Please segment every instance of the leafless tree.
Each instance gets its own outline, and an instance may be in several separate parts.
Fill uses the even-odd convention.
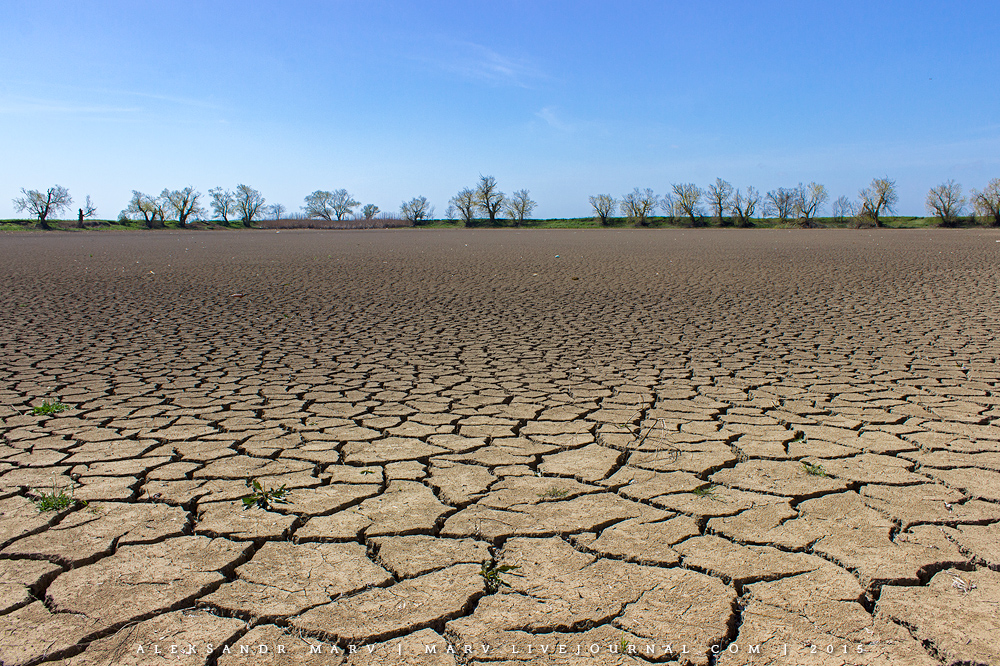
[[[966,199],[962,194],[962,186],[949,179],[948,181],[930,189],[927,195],[925,204],[928,211],[932,213],[940,219],[942,226],[952,226],[957,223],[957,219],[962,213],[967,203]]]
[[[861,217],[871,220],[876,227],[881,227],[881,218],[884,214],[894,212],[898,197],[895,182],[887,178],[887,177],[873,179],[869,187],[864,188],[859,191],[860,207],[859,213]]]
[[[151,197],[151,201],[157,217],[163,227],[167,216],[167,201],[161,197]]]
[[[832,204],[831,211],[834,220],[841,221],[846,218],[853,217],[856,213],[856,208],[854,203],[847,197],[842,195]]]
[[[739,227],[744,228],[749,228],[755,226],[752,219],[761,201],[760,193],[753,187],[749,186],[744,196],[739,189],[735,190],[732,202],[732,213]]]
[[[621,205],[622,211],[628,219],[638,226],[647,226],[649,217],[655,209],[660,201],[651,188],[646,188],[642,190],[635,188],[632,192],[623,196],[621,200]]]
[[[457,212],[455,205],[450,200],[445,212],[445,217],[450,221],[454,220]]]
[[[287,208],[282,204],[276,203],[266,207],[266,212],[269,217],[274,220],[282,219],[282,216],[287,212]]]
[[[476,199],[476,192],[469,188],[463,188],[449,201],[450,205],[453,205],[458,214],[466,226],[470,226],[474,223],[477,206]]]
[[[589,201],[594,210],[595,214],[598,218],[603,226],[607,226],[609,217],[613,216],[619,202],[612,196],[608,194],[601,194],[589,197]]]
[[[354,200],[345,189],[339,189],[332,192],[328,191],[318,190],[305,197],[306,204],[303,209],[309,217],[331,220],[335,217],[339,220],[352,213],[353,209],[361,204]]]
[[[305,197],[305,205],[301,208],[309,218],[319,218],[331,221],[334,215],[332,200],[333,200],[333,192],[321,190],[316,190]]]
[[[713,217],[718,220],[720,225],[725,225],[724,221],[726,214],[731,208],[733,193],[733,186],[729,183],[721,178],[717,178],[714,184],[709,185],[705,192],[706,198],[712,210]]]
[[[97,209],[92,200],[90,195],[86,195],[85,201],[83,209],[83,216],[85,219],[94,218],[97,213]]]
[[[352,214],[354,209],[361,204],[352,198],[349,194],[346,189],[338,189],[333,192],[332,205],[333,211],[339,221],[345,217]]]
[[[679,213],[687,216],[693,226],[703,226],[702,223],[703,214],[700,203],[704,193],[698,186],[693,183],[672,184],[672,189],[675,201],[675,207]]]
[[[92,202],[90,195],[88,193],[85,200],[84,206],[78,209],[78,221],[77,228],[84,228],[84,220],[96,216],[97,209]]]
[[[194,190],[191,185],[181,190],[172,190],[164,189],[160,196],[165,208],[178,220],[179,225],[183,227],[187,223],[187,219],[192,215],[196,217],[204,214],[204,210],[199,204],[201,193]]]
[[[215,216],[221,220],[224,224],[228,225],[229,217],[235,214],[236,210],[236,201],[232,192],[227,189],[217,187],[209,190],[209,194],[211,198],[211,207]]]
[[[47,221],[50,216],[58,214],[61,210],[68,210],[73,201],[68,189],[59,185],[55,185],[47,190],[44,194],[36,190],[28,190],[21,188],[22,197],[12,200],[16,211],[25,211],[38,218],[41,227],[46,230],[51,229]]]
[[[380,211],[379,207],[374,204],[365,204],[361,211],[362,217],[366,220],[373,220]]]
[[[849,217],[853,217],[857,212],[854,202],[842,194],[837,199],[830,208],[830,212],[835,220],[840,222]]]
[[[829,199],[829,195],[827,190],[824,185],[813,182],[811,182],[805,187],[801,182],[796,189],[795,198],[795,210],[797,214],[802,222],[803,226],[811,226],[811,220],[821,208]]]
[[[522,189],[514,192],[512,196],[506,199],[504,203],[504,212],[513,222],[515,227],[520,227],[525,219],[530,216],[537,203],[530,198],[528,189]]]
[[[133,190],[131,199],[127,207],[122,213],[121,218],[135,219],[142,218],[147,228],[162,227],[165,215],[163,204],[157,198],[139,191]]]
[[[478,208],[489,216],[491,226],[496,224],[496,214],[501,210],[505,199],[504,193],[499,191],[496,179],[492,176],[481,176],[475,192],[475,203]]]
[[[433,213],[433,207],[423,195],[412,199],[408,202],[402,204],[400,209],[404,219],[411,221],[415,226],[421,224],[422,221],[430,217]]]
[[[778,188],[777,190],[768,191],[765,197],[765,211],[768,215],[779,219],[783,224],[796,211],[797,193],[795,189]]]
[[[674,223],[678,212],[678,208],[676,204],[676,198],[672,192],[668,192],[661,197],[659,201],[659,206],[670,224]]]
[[[235,211],[239,216],[244,226],[248,227],[252,226],[254,219],[258,217],[265,204],[265,200],[260,192],[244,184],[238,184],[236,190],[235,195]]]
[[[970,193],[973,207],[979,215],[986,218],[990,218],[990,225],[994,227],[1000,227],[1000,178],[993,178],[982,191],[973,189]]]

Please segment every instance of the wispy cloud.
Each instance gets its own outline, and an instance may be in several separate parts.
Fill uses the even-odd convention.
[[[534,114],[547,123],[550,127],[559,131],[568,133],[575,131],[576,125],[566,121],[559,117],[555,107],[549,106],[542,109]]]
[[[217,103],[203,99],[154,92],[52,83],[40,84],[34,81],[10,80],[0,79],[0,85],[11,86],[33,96],[17,96],[7,99],[0,97],[0,110],[14,109],[28,111],[79,113],[128,112],[151,110],[143,100],[166,103],[170,105],[216,110],[224,108]],[[105,101],[119,102],[105,105]],[[54,95],[59,99],[50,99]]]
[[[105,91],[110,93],[131,96],[168,102],[172,104],[210,109],[221,109],[222,107],[217,104],[197,99],[158,94],[147,93],[128,91]]]
[[[0,113],[9,114],[22,114],[45,113],[80,115],[113,114],[128,114],[142,111],[140,107],[133,107],[87,104],[82,104],[62,101],[31,99],[16,99],[4,100],[0,99]]]
[[[534,113],[535,117],[543,121],[548,128],[565,135],[574,134],[578,135],[583,134],[594,137],[607,135],[607,127],[604,122],[592,120],[586,120],[574,117],[568,114],[559,107],[550,105],[545,107]]]
[[[425,56],[418,58],[442,70],[462,77],[466,79],[496,85],[508,85],[527,88],[537,81],[546,77],[529,59],[506,56],[480,44],[461,41],[447,41],[441,44],[441,52],[429,57]]]

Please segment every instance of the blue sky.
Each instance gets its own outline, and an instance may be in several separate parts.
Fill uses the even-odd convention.
[[[874,177],[889,176],[898,184],[901,214],[923,214],[926,190],[948,179],[979,189],[1000,174],[1000,2],[943,2],[415,2],[229,2],[4,0],[0,25],[0,218],[11,217],[19,188],[42,189],[58,182],[80,202],[90,193],[104,219],[116,217],[135,189],[151,193],[192,185],[202,191],[245,183],[294,211],[312,190],[345,188],[358,200],[396,211],[402,201],[424,194],[442,215],[450,197],[485,173],[496,176],[503,191],[529,188],[540,218],[589,215],[588,195],[606,192],[618,196],[637,186],[663,193],[679,181],[706,185],[718,177],[763,191],[813,180],[851,198]]]

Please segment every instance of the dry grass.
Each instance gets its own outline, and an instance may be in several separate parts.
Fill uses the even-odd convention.
[[[259,228],[274,229],[374,229],[408,227],[413,225],[410,221],[396,218],[375,218],[373,219],[348,219],[340,220],[306,219],[259,220],[255,223]]]

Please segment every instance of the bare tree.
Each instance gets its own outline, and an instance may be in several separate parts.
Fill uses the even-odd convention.
[[[333,192],[333,197],[331,203],[333,211],[339,221],[347,216],[353,214],[353,210],[361,204],[352,198],[349,194],[346,189],[338,189]]]
[[[802,222],[802,226],[809,226],[812,224],[811,220],[821,208],[829,199],[829,194],[824,185],[813,182],[810,182],[806,187],[800,182],[795,191],[795,211]]]
[[[594,210],[595,214],[598,218],[603,226],[608,226],[609,217],[613,216],[619,202],[612,196],[608,194],[600,194],[589,197],[589,201]]]
[[[626,217],[635,224],[639,226],[647,226],[649,217],[655,209],[660,201],[651,188],[646,188],[642,190],[636,187],[632,192],[623,196],[621,200],[621,208]]]
[[[84,219],[96,216],[96,208],[93,204],[90,195],[87,194],[84,206],[78,209],[78,219],[77,228],[84,228]]]
[[[693,183],[683,183],[681,184],[673,184],[672,189],[674,197],[674,207],[680,213],[687,216],[693,226],[702,226],[702,219],[703,215],[700,203],[704,193],[698,186]]]
[[[450,221],[454,220],[457,212],[456,208],[453,202],[450,200],[445,212],[445,217]]]
[[[87,219],[95,217],[97,213],[97,209],[92,200],[90,195],[88,194],[85,199],[85,203],[83,209],[83,217]]]
[[[932,213],[940,219],[942,226],[952,226],[957,223],[957,219],[962,213],[967,203],[966,199],[962,194],[962,186],[949,179],[948,181],[930,189],[927,195],[925,204],[928,211]]]
[[[452,198],[449,203],[454,206],[466,227],[471,226],[474,222],[477,205],[476,200],[476,192],[469,188],[464,188]]]
[[[881,227],[881,215],[894,212],[898,197],[895,182],[887,178],[887,177],[873,179],[870,186],[859,191],[860,207],[860,216],[871,220],[876,227]]]
[[[287,212],[287,208],[282,204],[277,203],[266,206],[266,213],[271,219],[276,220],[282,219],[282,216]]]
[[[373,220],[380,211],[379,207],[374,204],[366,204],[361,211],[362,217],[366,220]]]
[[[482,211],[488,215],[491,225],[495,225],[497,213],[502,209],[505,198],[504,193],[498,189],[497,182],[494,176],[481,176],[475,192],[475,202],[477,207]]]
[[[227,189],[217,187],[209,190],[209,194],[211,198],[211,207],[215,216],[221,220],[224,224],[228,225],[230,216],[235,214],[236,210],[236,202],[233,193]]]
[[[67,188],[55,184],[47,190],[44,194],[36,190],[28,190],[21,188],[22,197],[13,199],[14,208],[18,211],[25,211],[38,218],[41,227],[46,230],[51,229],[47,221],[50,216],[58,214],[61,210],[68,210],[72,203],[72,199]]]
[[[749,186],[744,196],[738,188],[735,192],[732,201],[732,213],[739,227],[744,228],[750,228],[754,226],[752,218],[761,202],[761,197],[758,191],[754,187]]]
[[[306,205],[302,207],[309,217],[331,220],[335,217],[339,220],[352,213],[354,208],[361,204],[354,200],[345,189],[339,189],[332,192],[328,191],[318,190],[305,197]]]
[[[204,214],[204,210],[199,204],[201,193],[194,190],[191,185],[181,190],[172,190],[164,189],[159,196],[166,210],[176,217],[181,228],[187,223],[187,219],[192,215],[198,216]]]
[[[308,195],[304,199],[306,204],[301,208],[309,218],[319,218],[327,220],[332,220],[334,214],[332,201],[333,199],[333,193],[329,191],[317,190]]]
[[[973,189],[970,193],[973,206],[977,213],[986,218],[990,218],[990,225],[994,227],[1000,227],[1000,178],[993,178],[982,191]]]
[[[119,218],[134,219],[142,218],[145,223],[146,227],[150,229],[163,226],[164,214],[164,208],[161,202],[157,198],[139,191],[133,190],[131,199],[127,207],[122,213]]]
[[[408,202],[402,204],[400,209],[404,219],[411,221],[415,226],[420,224],[424,220],[430,217],[433,213],[433,207],[423,195],[412,199]]]
[[[797,197],[797,189],[778,188],[777,190],[768,191],[765,196],[764,202],[765,206],[765,214],[778,218],[783,224],[796,211]]]
[[[725,225],[724,219],[727,211],[731,209],[733,191],[733,187],[730,183],[718,177],[713,185],[709,185],[705,193],[706,198],[712,210],[713,217],[719,221],[720,225]]]
[[[677,197],[675,197],[673,192],[668,192],[660,198],[659,204],[664,216],[670,224],[676,223],[677,215]]]
[[[244,184],[238,184],[234,195],[235,197],[235,211],[239,216],[242,222],[245,227],[251,227],[254,220],[261,212],[265,204],[265,200],[260,192]]]
[[[167,216],[167,201],[161,197],[151,197],[151,202],[156,214],[156,216],[160,222],[160,226],[165,226],[164,222]]]
[[[522,189],[514,192],[512,196],[506,199],[504,203],[504,212],[513,222],[515,227],[520,227],[525,219],[530,216],[537,203],[530,198],[528,189]]]
[[[847,197],[842,195],[832,204],[831,213],[834,219],[838,221],[841,221],[849,217],[853,217],[856,213],[855,204]]]

